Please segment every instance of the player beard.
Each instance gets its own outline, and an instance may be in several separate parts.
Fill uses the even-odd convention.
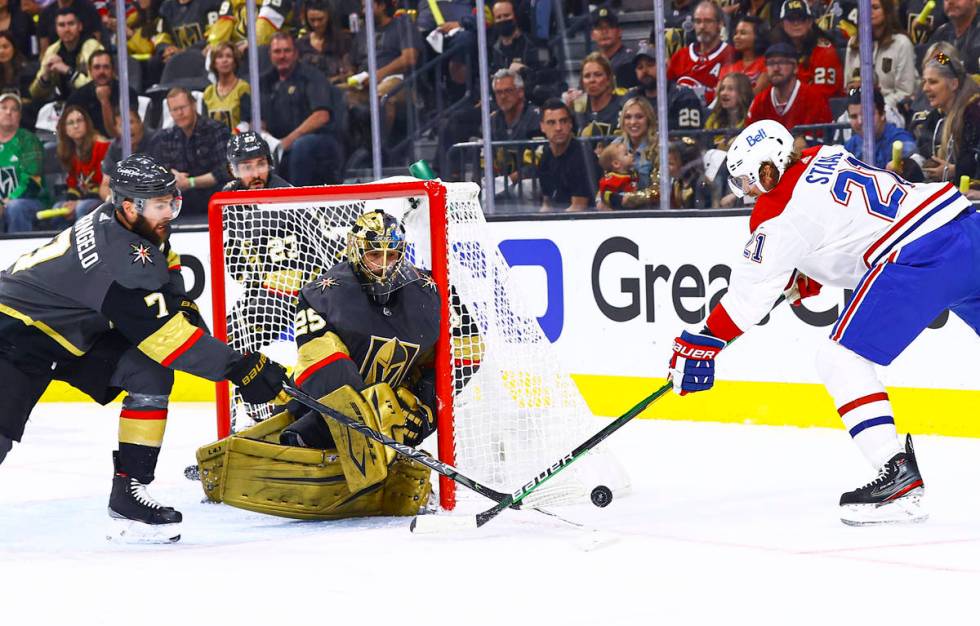
[[[267,187],[267,180],[261,176],[256,176],[249,179],[244,185],[249,189],[263,189]]]
[[[132,226],[132,230],[138,234],[149,240],[156,245],[160,245],[169,239],[171,229],[169,221],[161,224],[156,227],[151,226],[142,214],[138,214],[136,219]]]

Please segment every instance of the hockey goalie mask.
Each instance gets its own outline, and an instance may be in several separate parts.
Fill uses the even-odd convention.
[[[406,240],[404,228],[395,218],[379,210],[374,210],[362,215],[357,219],[348,236],[347,247],[348,261],[370,298],[378,305],[386,305],[393,293],[410,282],[409,274],[410,265],[405,262]]]
[[[793,150],[794,139],[787,129],[777,122],[770,120],[764,120],[752,124],[744,129],[735,139],[727,153],[727,165],[730,176],[728,181],[731,191],[739,198],[749,194],[753,188],[762,193],[768,192],[760,183],[760,171],[763,164],[769,162],[773,164],[781,177],[789,163]]]

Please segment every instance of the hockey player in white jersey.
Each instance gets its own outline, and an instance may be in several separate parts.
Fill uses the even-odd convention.
[[[736,195],[756,197],[742,261],[734,267],[728,291],[711,311],[702,331],[682,333],[675,341],[669,369],[674,388],[680,394],[708,390],[714,383],[714,358],[731,341],[762,320],[783,293],[793,303],[820,290],[821,284],[854,289],[854,294],[833,327],[828,341],[817,351],[817,367],[845,425],[860,450],[879,473],[873,482],[840,496],[841,520],[849,524],[920,521],[928,517],[921,503],[924,486],[909,436],[903,446],[897,434],[892,407],[873,365],[888,365],[944,310],[949,309],[980,334],[980,218],[969,201],[949,183],[912,184],[893,173],[863,164],[840,146],[821,146],[794,153],[792,135],[776,121],[760,121],[744,129],[727,152],[731,186]]]

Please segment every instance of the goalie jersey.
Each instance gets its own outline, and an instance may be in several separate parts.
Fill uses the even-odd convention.
[[[729,289],[708,317],[708,329],[719,338],[729,341],[757,323],[767,314],[789,283],[795,269],[823,284],[857,290],[853,302],[860,302],[863,284],[870,285],[883,265],[894,262],[904,247],[941,227],[972,207],[971,202],[950,183],[909,183],[894,173],[872,167],[858,160],[841,146],[823,146],[804,150],[801,160],[789,166],[774,189],[759,197],[750,219],[751,235],[743,251],[743,258],[734,266]]]
[[[19,353],[44,365],[84,355],[103,334],[115,329],[147,356],[163,365],[212,380],[222,380],[229,366],[241,356],[193,324],[181,310],[194,307],[186,295],[180,272],[180,258],[166,243],[159,247],[117,222],[112,204],[105,204],[38,249],[22,256],[8,269],[0,273],[0,341],[13,346]]]
[[[435,345],[439,335],[440,300],[436,285],[427,274],[409,265],[404,269],[418,278],[398,289],[388,306],[380,306],[370,302],[348,262],[337,264],[301,291],[296,311],[295,335],[299,353],[294,373],[296,383],[313,396],[322,396],[344,385],[350,385],[359,391],[376,383],[388,383],[393,390],[402,385],[415,386],[423,376],[423,368],[432,365]],[[424,403],[434,406],[434,390],[416,394]]]

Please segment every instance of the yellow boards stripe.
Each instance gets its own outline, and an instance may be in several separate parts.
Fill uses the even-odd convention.
[[[844,428],[832,400],[822,385],[816,384],[728,381],[719,381],[711,391],[679,397],[671,393],[651,405],[639,418],[791,426]],[[890,387],[887,391],[892,402],[897,428],[902,432],[972,437],[980,437],[980,420],[976,420],[977,408],[980,404],[980,390],[963,390]],[[592,412],[597,415],[616,417],[624,413],[663,384],[666,380],[653,378],[586,375],[572,375],[574,380]]]

